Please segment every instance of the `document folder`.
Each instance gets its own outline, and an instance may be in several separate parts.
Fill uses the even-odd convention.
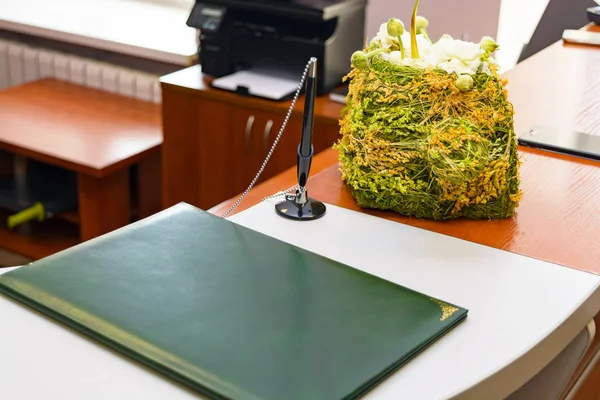
[[[1,292],[213,399],[258,400],[327,400],[354,399],[360,397],[467,317],[467,310],[291,245],[182,203],[155,215],[0,276]]]

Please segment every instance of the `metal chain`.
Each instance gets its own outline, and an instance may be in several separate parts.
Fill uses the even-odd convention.
[[[261,199],[261,201],[265,201],[266,200],[276,198],[285,195],[289,193],[293,190],[297,190],[298,189],[298,185],[297,184],[293,186],[284,191],[281,191],[269,196],[267,196]]]
[[[316,59],[311,57],[305,68],[298,86],[287,113],[278,134],[273,143],[264,161],[256,175],[242,195],[237,200],[222,216],[223,219],[232,212],[243,200],[253,187],[259,178],[271,157],[285,129],[290,118],[306,78],[310,65],[314,63]],[[274,195],[263,198],[263,200],[280,196],[287,193],[298,186],[296,185],[284,192],[280,192]]]

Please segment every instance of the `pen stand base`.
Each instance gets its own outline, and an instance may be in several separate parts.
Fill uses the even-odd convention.
[[[326,207],[322,202],[309,198],[307,202],[303,206],[290,200],[286,200],[275,205],[276,212],[282,217],[294,220],[302,220],[304,221],[315,220],[323,216],[326,211]]]

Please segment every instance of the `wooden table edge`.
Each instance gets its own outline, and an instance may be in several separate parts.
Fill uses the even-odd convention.
[[[122,159],[109,165],[101,167],[96,167],[89,165],[82,164],[50,154],[41,152],[16,145],[12,143],[4,141],[0,141],[0,150],[4,150],[14,154],[56,166],[78,173],[91,176],[98,178],[102,178],[114,172],[128,167],[137,163],[142,159],[150,157],[161,150],[162,142],[154,145],[135,154]]]

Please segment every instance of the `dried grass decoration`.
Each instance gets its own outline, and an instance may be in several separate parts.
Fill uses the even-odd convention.
[[[504,218],[512,216],[521,197],[516,135],[513,126],[513,107],[507,98],[506,81],[499,76],[497,65],[491,55],[498,47],[492,38],[484,37],[479,44],[454,39],[446,34],[433,44],[426,33],[427,20],[416,15],[418,0],[411,20],[411,33],[406,32],[401,21],[393,19],[382,25],[378,34],[363,51],[357,51],[352,57],[352,70],[348,76],[350,83],[346,106],[340,123],[342,138],[334,147],[339,150],[342,177],[360,207],[395,211],[400,214],[439,220],[463,217],[478,219]]]

